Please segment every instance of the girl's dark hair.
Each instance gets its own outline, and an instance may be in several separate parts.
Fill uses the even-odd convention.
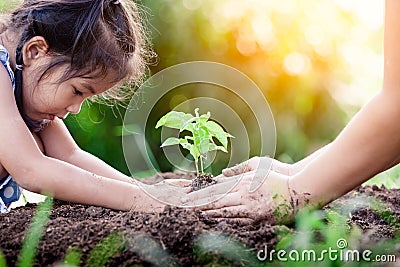
[[[49,53],[53,58],[48,66],[44,66],[44,70],[39,77],[39,81],[55,67],[63,65],[68,66],[60,81],[67,80],[74,77],[84,77],[89,78],[104,77],[112,69],[116,74],[115,81],[119,85],[107,91],[101,95],[104,99],[111,99],[124,100],[130,93],[120,87],[122,82],[133,81],[137,85],[141,80],[146,69],[147,60],[152,54],[147,49],[147,39],[140,20],[137,6],[130,0],[25,0],[22,5],[12,12],[8,25],[21,34],[16,51],[16,61],[17,67],[15,71],[16,81],[15,91],[17,104],[21,114],[31,130],[37,130],[41,128],[42,121],[34,121],[27,117],[22,106],[22,72],[19,65],[23,65],[21,49],[26,42],[35,36],[43,36],[49,44]],[[126,86],[129,90],[133,91],[133,86]]]

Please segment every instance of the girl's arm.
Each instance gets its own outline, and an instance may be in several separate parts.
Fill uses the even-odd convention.
[[[125,182],[132,182],[133,178],[127,176],[110,166],[103,161],[87,152],[80,149],[72,137],[62,120],[57,118],[49,125],[39,133],[44,146],[45,150],[47,156],[64,161],[96,174]]]
[[[144,187],[145,185],[134,179],[125,175],[93,155],[80,149],[68,131],[62,120],[56,118],[53,122],[40,132],[40,136],[47,156],[66,162],[90,172],[102,176],[128,183],[135,183],[141,187]],[[168,198],[168,194],[180,194],[186,191],[185,186],[191,183],[191,181],[186,179],[171,179],[159,183],[153,188],[146,187],[147,192],[153,191],[152,196],[157,195],[158,199]],[[175,201],[174,204],[178,204],[178,202]],[[176,186],[174,188],[168,186]]]
[[[120,181],[99,176],[68,163],[45,156],[39,149],[32,135],[29,131],[22,119],[16,107],[10,80],[8,74],[4,68],[0,68],[0,123],[1,127],[0,136],[0,161],[3,166],[13,177],[20,186],[36,193],[49,194],[59,199],[69,201],[85,204],[102,206],[114,209],[124,210],[128,210],[132,209],[140,211],[148,211],[163,208],[164,204],[157,201],[150,197],[135,184]]]

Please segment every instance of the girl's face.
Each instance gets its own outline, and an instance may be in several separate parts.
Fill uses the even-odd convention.
[[[105,77],[95,78],[75,77],[62,82],[58,82],[67,67],[62,66],[53,68],[50,74],[45,76],[38,82],[29,78],[37,76],[28,74],[23,76],[23,102],[25,111],[28,117],[34,120],[44,120],[42,119],[52,120],[56,117],[62,119],[66,118],[69,113],[77,114],[80,110],[83,102],[88,97],[99,94],[114,86],[116,82],[110,82],[112,79],[112,74],[110,74]]]

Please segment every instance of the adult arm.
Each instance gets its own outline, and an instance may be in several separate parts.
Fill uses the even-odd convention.
[[[318,151],[299,164],[299,171],[292,176],[282,174],[271,169],[263,185],[253,192],[248,191],[248,184],[254,179],[257,172],[253,170],[242,175],[242,181],[223,197],[211,203],[201,206],[202,209],[215,216],[225,216],[229,210],[229,217],[239,217],[243,214],[251,218],[266,217],[275,222],[283,222],[273,214],[280,205],[289,203],[292,207],[288,209],[288,213],[308,203],[314,206],[322,206],[356,187],[380,172],[395,165],[399,162],[400,141],[400,125],[398,121],[400,117],[400,50],[397,46],[400,40],[400,23],[398,15],[400,11],[400,0],[386,0],[384,50],[384,78],[382,90],[366,105],[359,112],[331,144]],[[189,194],[187,205],[205,203],[208,193],[223,195],[224,185],[216,186]],[[230,179],[221,177],[222,184],[227,183]],[[277,202],[276,193],[284,198]],[[286,182],[288,188],[283,187]]]
[[[399,161],[400,141],[400,126],[397,122],[400,118],[400,51],[397,44],[400,40],[400,23],[398,15],[400,11],[400,1],[392,0],[386,0],[385,17],[384,54],[384,77],[382,90],[354,117],[328,149],[314,159],[301,171],[290,179],[290,189],[298,194],[310,193],[309,201],[318,205],[322,205],[344,194],[384,170],[391,167]]]
[[[302,170],[314,159],[324,152],[330,145],[330,143],[314,152],[305,158],[293,164],[284,163],[269,157],[254,157],[248,160],[229,168],[223,169],[221,174],[226,177],[230,177],[248,172],[254,171],[261,167],[265,168],[265,166],[269,167],[271,171],[288,176],[292,176],[298,173]]]

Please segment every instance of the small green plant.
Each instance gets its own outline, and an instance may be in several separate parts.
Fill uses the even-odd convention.
[[[195,108],[195,117],[194,115],[182,112],[172,111],[163,116],[157,123],[155,128],[159,128],[161,126],[165,126],[171,128],[178,129],[180,133],[186,130],[192,134],[182,138],[170,137],[164,141],[161,147],[175,145],[179,144],[185,149],[189,150],[189,152],[194,158],[196,167],[197,175],[204,174],[203,161],[203,157],[204,159],[209,151],[220,150],[227,153],[228,137],[232,138],[233,136],[225,132],[222,127],[215,122],[209,120],[211,115],[209,111],[207,114],[199,115],[198,108]],[[214,142],[215,137],[223,146],[218,145]],[[200,164],[200,172],[199,169],[199,162]]]

